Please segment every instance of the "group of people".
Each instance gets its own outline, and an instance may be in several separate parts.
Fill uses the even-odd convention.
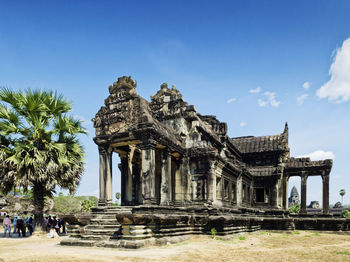
[[[21,216],[15,216],[13,222],[13,234],[18,233],[18,237],[20,237],[22,232],[22,237],[26,237],[26,227],[28,230],[30,235],[32,235],[34,227],[33,218],[30,214],[27,218],[25,218]],[[10,238],[11,234],[11,226],[12,222],[8,214],[6,216],[3,221],[4,235],[5,238],[7,233]]]
[[[62,233],[63,234],[67,233],[66,232],[65,223],[63,219],[60,219],[55,216],[52,217],[50,216],[46,217],[45,218],[46,231],[48,232],[53,229],[55,230],[58,235]]]

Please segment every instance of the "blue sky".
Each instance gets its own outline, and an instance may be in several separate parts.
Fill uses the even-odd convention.
[[[343,202],[350,203],[349,135],[350,125],[349,115],[350,111],[350,39],[350,1],[342,1],[77,1],[11,1],[1,0],[0,5],[0,85],[15,89],[30,88],[54,89],[63,94],[73,102],[75,115],[84,120],[90,135],[81,138],[87,153],[87,165],[78,194],[95,194],[98,188],[98,159],[97,148],[92,140],[94,133],[91,120],[108,95],[108,85],[113,83],[121,75],[131,75],[138,83],[137,93],[147,99],[157,91],[161,83],[175,84],[190,104],[194,104],[200,113],[217,115],[220,120],[228,123],[230,136],[278,134],[282,132],[286,121],[289,123],[291,156],[311,155],[315,159],[325,157],[334,157],[334,164],[331,176],[330,195],[332,203],[341,200],[338,193],[341,188],[348,190]],[[322,199],[321,178],[309,178],[308,183],[308,201]],[[115,163],[114,192],[120,187],[118,169]],[[289,183],[300,188],[300,180],[293,179]]]

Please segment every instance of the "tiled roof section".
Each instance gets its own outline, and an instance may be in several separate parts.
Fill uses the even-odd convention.
[[[245,154],[250,153],[256,153],[272,151],[277,151],[288,150],[287,141],[287,140],[284,134],[279,134],[281,135],[276,135],[256,137],[251,136],[245,137],[243,137],[231,138],[232,143],[239,149],[241,153]]]
[[[273,176],[280,175],[280,168],[276,167],[268,166],[264,166],[262,167],[257,167],[249,168],[249,172],[254,176],[260,176],[258,177],[269,176]]]
[[[290,158],[286,163],[285,168],[299,168],[316,167],[314,168],[321,167],[332,167],[332,160],[330,159],[323,160],[317,161],[311,161],[310,158]]]

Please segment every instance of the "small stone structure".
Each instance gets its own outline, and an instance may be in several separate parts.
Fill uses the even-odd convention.
[[[309,208],[315,209],[319,209],[320,208],[319,201],[311,201],[308,207]]]
[[[288,127],[287,122],[282,133],[275,135],[257,137],[249,136],[232,138],[227,135],[227,124],[218,120],[213,115],[202,115],[196,111],[195,107],[185,102],[182,95],[173,85],[170,89],[166,83],[162,84],[159,91],[152,97],[150,102],[140,97],[136,91],[136,81],[125,75],[109,87],[109,96],[92,121],[96,130],[95,142],[98,146],[100,167],[99,180],[99,207],[93,210],[91,223],[83,228],[77,238],[64,240],[62,244],[76,244],[135,247],[170,237],[182,237],[189,234],[209,233],[211,228],[215,227],[219,234],[257,230],[261,228],[286,229],[293,229],[294,225],[288,214],[288,179],[292,176],[301,176],[301,213],[306,215],[306,202],[307,180],[309,176],[321,176],[323,181],[323,212],[326,216],[329,212],[329,176],[333,160],[312,161],[308,158],[290,158],[288,140]],[[112,162],[112,154],[117,154],[120,158],[119,168],[121,172],[121,207],[112,207],[112,168],[116,167]]]
[[[294,185],[291,191],[289,199],[288,197],[289,206],[293,206],[299,204],[300,204],[299,195],[297,188]]]

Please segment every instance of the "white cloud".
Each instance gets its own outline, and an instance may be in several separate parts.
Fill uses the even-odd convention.
[[[304,101],[308,96],[308,94],[304,94],[302,95],[298,97],[297,96],[297,101],[299,105],[302,105]]]
[[[236,98],[231,98],[227,100],[227,103],[231,103],[237,100]]]
[[[311,87],[311,83],[307,81],[303,83],[302,87],[306,90],[307,90]]]
[[[266,107],[268,104],[268,102],[264,100],[260,99],[258,99],[258,105],[261,107]]]
[[[280,105],[280,101],[277,101],[276,98],[276,94],[273,92],[267,91],[263,94],[263,98],[259,99],[258,100],[258,105],[261,107],[267,107],[269,105],[273,107],[278,107]]]
[[[260,93],[261,89],[262,88],[258,86],[256,89],[253,89],[249,90],[249,92],[255,94]]]
[[[335,154],[334,153],[330,151],[317,150],[313,152],[306,155],[300,156],[297,157],[309,157],[312,161],[328,159],[333,159],[335,158]]]
[[[318,89],[316,93],[319,98],[328,98],[329,101],[334,101],[337,103],[348,101],[350,98],[350,41],[350,37],[343,42],[342,47],[336,50],[335,56],[332,64],[329,71],[330,76],[330,80],[323,85],[320,89]]]
[[[246,126],[248,124],[245,122],[241,122],[240,125],[242,127]]]

